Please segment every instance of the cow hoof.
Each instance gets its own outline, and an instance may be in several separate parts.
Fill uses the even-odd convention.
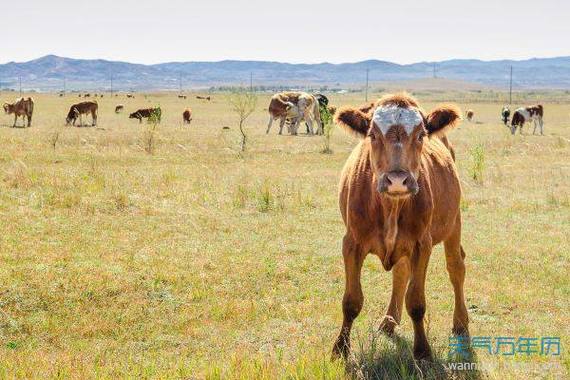
[[[467,328],[462,326],[458,326],[460,327],[453,327],[452,330],[452,334],[455,336],[463,336],[467,337],[469,336],[469,332]]]
[[[392,336],[396,327],[398,324],[394,318],[392,316],[386,315],[381,322],[379,328],[380,331],[388,336]]]
[[[331,360],[346,359],[350,350],[350,344],[347,340],[340,337],[339,337],[335,343],[333,347],[331,356]]]
[[[418,360],[432,361],[434,359],[433,358],[430,347],[428,346],[424,347],[422,347],[414,348],[413,354],[415,359]]]

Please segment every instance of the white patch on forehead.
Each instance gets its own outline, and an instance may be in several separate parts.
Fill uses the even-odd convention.
[[[396,105],[388,105],[384,106],[381,106],[376,109],[373,115],[373,121],[384,136],[392,126],[397,125],[403,126],[407,134],[411,135],[415,127],[422,123],[423,119],[419,111],[415,108],[403,108]]]

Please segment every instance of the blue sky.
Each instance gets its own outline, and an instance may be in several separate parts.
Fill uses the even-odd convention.
[[[232,59],[268,60],[297,63],[334,62],[351,62],[368,59],[379,59],[402,63],[458,58],[499,59],[516,59],[570,55],[570,0],[527,1],[501,0],[372,1],[364,0],[337,1],[259,0],[240,1],[218,0],[182,1],[112,0],[27,0],[13,1],[4,10],[0,28],[4,37],[0,47],[0,62],[31,60],[48,53],[76,58],[100,58],[141,63],[156,63],[170,61],[202,61]]]

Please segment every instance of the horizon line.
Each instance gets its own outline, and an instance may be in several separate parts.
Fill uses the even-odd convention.
[[[389,63],[401,66],[407,66],[425,63],[432,64],[453,61],[476,61],[489,63],[490,62],[499,62],[503,61],[510,62],[521,62],[534,60],[570,58],[570,55],[539,57],[535,56],[521,59],[502,58],[496,59],[462,58],[450,58],[442,60],[420,61],[409,63],[402,63],[376,58],[372,58],[356,61],[335,63],[327,61],[315,62],[311,63],[307,62],[290,62],[275,60],[243,59],[237,59],[203,60],[193,60],[179,61],[175,60],[156,63],[143,63],[123,60],[100,58],[79,58],[54,54],[47,54],[36,58],[25,61],[9,61],[0,63],[0,65],[13,64],[23,64],[39,60],[44,58],[51,57],[82,61],[103,61],[113,63],[124,63],[147,66],[153,66],[165,64],[203,63],[239,62],[272,63],[295,65],[321,65],[326,64],[333,65],[354,64],[372,61]]]

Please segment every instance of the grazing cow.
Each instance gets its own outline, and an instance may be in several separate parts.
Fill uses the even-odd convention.
[[[27,127],[31,126],[32,119],[34,107],[34,103],[33,98],[29,97],[27,98],[17,98],[14,103],[4,103],[3,107],[6,114],[14,114],[14,122],[13,127],[16,127],[17,118],[21,115],[25,126],[27,117]]]
[[[115,109],[115,113],[117,113],[117,114],[123,111],[124,110],[124,106],[121,104],[120,104],[116,106]]]
[[[59,97],[63,97],[64,95],[65,94],[61,93],[60,92]]]
[[[504,106],[501,112],[501,117],[504,124],[506,127],[508,124],[508,123],[510,116],[510,110],[508,106]]]
[[[201,96],[196,96],[197,99],[205,100],[210,101],[211,99],[211,97],[209,96],[205,97]]]
[[[184,110],[183,115],[183,123],[186,124],[190,124],[192,119],[192,116],[191,109],[188,108]]]
[[[188,97],[185,95],[178,95],[178,98],[181,99],[185,99]]]
[[[96,126],[97,123],[98,105],[97,101],[84,101],[71,106],[66,119],[66,125],[71,124],[75,126],[75,123],[78,118],[80,119],[79,127],[83,125],[82,120],[82,115],[91,113],[92,119],[92,126]]]
[[[519,133],[522,134],[522,129],[525,123],[532,121],[534,125],[533,136],[536,132],[537,125],[540,129],[540,134],[543,135],[543,106],[539,104],[539,105],[518,108],[514,113],[511,122],[511,133],[514,135],[516,132],[516,128],[519,127]]]
[[[266,133],[269,133],[271,127],[274,119],[280,119],[280,127],[279,134],[282,134],[282,129],[285,122],[288,118],[290,121],[289,130],[291,134],[296,135],[299,124],[303,119],[307,122],[308,130],[308,134],[312,135],[314,132],[313,127],[313,123],[317,123],[317,133],[322,135],[322,124],[320,115],[318,102],[314,96],[310,94],[302,92],[282,92],[274,95],[271,99],[270,104],[268,109],[270,117]]]
[[[154,115],[156,115],[157,121],[160,122],[161,120],[161,109],[159,108],[147,108],[145,109],[140,109],[135,112],[130,114],[128,118],[138,119],[140,124],[141,122],[142,124],[142,119],[145,118],[149,118]]]
[[[470,109],[466,111],[466,114],[467,120],[471,122],[472,121],[474,116],[474,111]]]
[[[82,94],[78,94],[78,97],[81,98],[82,96]]]
[[[90,93],[87,93],[82,96],[84,97],[90,97],[91,96]]]
[[[129,93],[127,93],[126,96],[128,98],[134,98],[134,95]]]
[[[342,246],[345,270],[345,289],[342,303],[343,317],[342,327],[333,348],[333,357],[346,356],[350,348],[350,333],[353,322],[360,312],[364,301],[360,280],[362,266],[366,256],[371,253],[379,257],[386,271],[393,270],[391,300],[379,328],[389,336],[400,323],[404,299],[407,311],[413,322],[414,336],[413,354],[417,358],[430,358],[431,352],[424,327],[424,316],[426,311],[425,290],[426,271],[433,245],[443,242],[447,267],[455,296],[455,304],[452,333],[468,336],[468,318],[463,289],[465,274],[465,254],[461,244],[461,223],[460,208],[461,188],[450,145],[445,135],[460,119],[460,110],[452,105],[441,106],[425,114],[414,98],[406,94],[386,96],[374,103],[359,109],[348,107],[337,110],[335,121],[345,129],[362,139],[348,159],[342,172],[339,187],[339,206],[346,229]]]
[[[271,99],[268,110],[270,117],[266,133],[268,134],[272,125],[274,119],[279,119],[280,121],[279,128],[280,126],[279,132],[280,136],[282,133],[283,127],[287,119],[298,116],[298,110],[297,106],[281,94],[274,94]]]

